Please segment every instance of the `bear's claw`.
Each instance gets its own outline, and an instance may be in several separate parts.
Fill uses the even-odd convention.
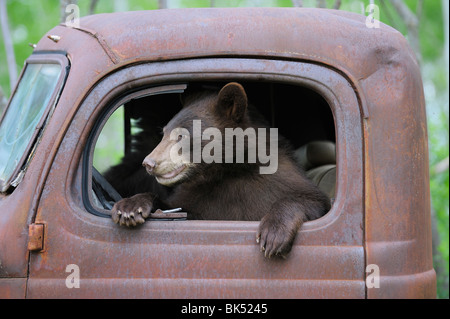
[[[113,207],[111,213],[112,220],[116,223],[122,226],[133,227],[144,223],[146,218],[150,215],[151,210],[153,207],[153,198],[147,194],[138,194],[132,197],[123,199],[117,202]]]

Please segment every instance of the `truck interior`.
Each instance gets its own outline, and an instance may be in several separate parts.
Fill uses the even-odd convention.
[[[91,153],[93,158],[91,201],[87,207],[90,212],[102,216],[107,215],[114,203],[122,198],[148,191],[149,186],[147,173],[142,166],[142,161],[162,139],[162,129],[182,107],[180,92],[163,94],[150,95],[132,99],[119,106],[109,118],[100,119],[98,125],[101,130]],[[254,106],[270,127],[278,128],[278,133],[290,142],[294,159],[312,181],[334,201],[336,181],[336,166],[335,127],[333,114],[329,105],[321,95],[309,88],[290,84],[266,82],[240,82],[244,87],[247,93],[249,104]],[[227,82],[198,82],[185,84],[187,90],[207,89],[219,91]],[[117,181],[110,177],[110,172],[119,166],[126,166],[127,174]],[[142,177],[141,183],[127,184],[127,176],[138,175]]]

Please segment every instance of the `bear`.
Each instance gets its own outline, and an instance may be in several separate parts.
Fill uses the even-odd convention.
[[[270,139],[267,134],[257,134],[258,143],[250,133],[244,140],[241,150],[244,154],[239,161],[240,152],[234,151],[227,155],[227,143],[216,143],[211,148],[212,139],[194,140],[201,124],[204,132],[214,132],[214,136],[225,135],[231,130],[240,129],[244,132],[262,132],[270,127],[257,115],[254,107],[248,103],[246,91],[240,83],[232,82],[223,86],[219,92],[206,91],[186,99],[183,108],[164,126],[162,140],[145,158],[142,164],[148,174],[154,177],[159,184],[171,189],[167,196],[161,196],[150,191],[125,198],[115,203],[111,212],[112,220],[120,225],[135,226],[143,223],[152,211],[158,208],[165,209],[182,207],[190,219],[260,221],[256,237],[256,241],[265,257],[279,256],[285,258],[290,251],[298,230],[304,222],[318,218],[327,213],[330,208],[330,199],[308,179],[292,158],[292,152],[287,141],[270,130]],[[275,169],[269,167],[267,160],[256,159],[251,154],[267,153],[268,148],[277,155]],[[202,152],[207,155],[213,150],[215,161],[195,158],[195,142],[198,149],[203,150],[208,147],[209,152]],[[233,136],[226,141],[238,141]]]

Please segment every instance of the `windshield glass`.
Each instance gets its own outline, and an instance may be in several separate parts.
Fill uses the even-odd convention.
[[[0,125],[0,183],[2,192],[6,190],[9,185],[14,174],[19,165],[23,165],[23,157],[29,150],[30,144],[43,124],[43,116],[45,112],[56,87],[61,71],[61,65],[57,64],[28,64],[14,95]]]

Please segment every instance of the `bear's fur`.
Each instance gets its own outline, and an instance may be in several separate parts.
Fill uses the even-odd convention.
[[[174,208],[181,207],[188,212],[188,219],[229,220],[261,220],[257,235],[257,241],[267,257],[278,255],[285,256],[290,251],[297,232],[303,222],[321,217],[330,209],[329,199],[314,185],[309,181],[291,158],[290,148],[281,137],[278,146],[278,170],[272,174],[260,174],[261,162],[248,163],[247,157],[245,163],[209,163],[174,163],[170,156],[170,149],[179,141],[170,139],[171,132],[177,128],[187,129],[192,139],[193,120],[201,120],[202,128],[213,127],[217,128],[223,133],[226,128],[268,128],[265,124],[252,114],[244,88],[239,83],[228,83],[217,93],[207,92],[189,99],[183,109],[169,121],[163,130],[164,135],[160,143],[145,159],[143,164],[149,174],[155,176],[159,183],[171,187],[170,193],[162,196],[150,191],[135,195],[117,202],[112,209],[112,219],[121,225],[134,226],[143,223],[155,208]],[[203,147],[208,141],[201,141]]]

